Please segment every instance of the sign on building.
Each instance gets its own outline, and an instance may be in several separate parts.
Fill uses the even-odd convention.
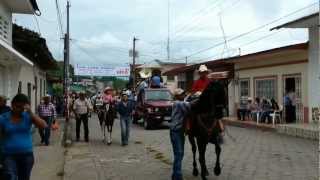
[[[85,65],[81,65],[77,64],[75,68],[75,75],[86,76],[100,76],[119,77],[128,77],[130,74],[130,69],[128,66],[118,67],[103,66]]]

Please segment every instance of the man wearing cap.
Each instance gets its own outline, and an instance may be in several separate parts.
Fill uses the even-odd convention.
[[[206,65],[201,65],[199,68],[198,72],[200,77],[197,81],[195,81],[192,87],[192,92],[194,93],[199,92],[203,92],[204,88],[205,90],[208,85],[209,85],[210,81],[207,76],[208,76],[209,71]]]
[[[7,98],[3,97],[5,96],[0,96],[0,116],[2,114],[10,111],[10,107],[6,105]]]
[[[185,91],[179,88],[173,92],[175,100],[173,104],[172,113],[171,117],[172,121],[170,125],[170,137],[173,149],[174,157],[172,180],[182,180],[183,178],[181,168],[183,158],[184,154],[184,146],[185,140],[184,131],[185,119],[192,106],[194,102],[190,103],[184,101],[185,95]]]
[[[43,97],[43,103],[41,103],[38,107],[38,115],[44,120],[45,120],[48,126],[44,129],[39,129],[39,133],[41,138],[41,144],[45,143],[46,146],[48,146],[51,132],[51,127],[52,123],[57,116],[56,109],[54,105],[50,102],[50,98],[51,99],[49,95],[45,95],[47,96]]]

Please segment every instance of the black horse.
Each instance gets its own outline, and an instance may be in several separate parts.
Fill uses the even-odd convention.
[[[189,115],[188,115],[190,127],[188,131],[188,135],[190,143],[192,147],[193,157],[193,175],[197,177],[199,173],[196,160],[196,154],[197,148],[199,151],[199,160],[201,168],[201,176],[203,180],[206,180],[209,173],[207,169],[205,157],[206,150],[208,143],[213,143],[215,146],[216,157],[216,161],[214,170],[214,174],[218,177],[221,173],[220,157],[221,149],[222,138],[220,134],[221,130],[220,126],[219,121],[223,116],[223,109],[226,105],[225,94],[223,83],[219,81],[212,81],[208,86],[203,92],[193,107]]]
[[[109,145],[112,143],[112,132],[114,121],[114,120],[116,117],[116,112],[115,105],[113,104],[106,104],[106,103],[98,109],[97,112],[100,125],[103,136],[103,142],[107,142],[108,146]],[[106,128],[107,126],[108,136],[108,141],[106,138]]]

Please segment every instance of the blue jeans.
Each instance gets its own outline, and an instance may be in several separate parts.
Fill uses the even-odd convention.
[[[31,173],[33,166],[34,162],[34,158],[33,153],[23,153],[25,154],[6,155],[5,154],[3,163],[4,167],[3,172],[1,179],[2,180],[30,180]]]
[[[175,131],[171,130],[170,131],[170,137],[173,149],[174,157],[173,168],[172,179],[175,180],[181,180],[182,178],[182,169],[181,171],[183,157],[184,155],[184,151],[185,137],[182,130]]]
[[[39,129],[39,133],[41,138],[41,143],[46,143],[44,144],[49,145],[49,141],[51,133],[51,127],[53,118],[51,117],[42,117],[43,121],[44,119],[45,121],[46,122],[48,126],[47,127],[43,129]]]
[[[122,145],[128,145],[129,138],[130,134],[130,127],[132,122],[131,117],[132,116],[120,116],[121,133],[121,139]]]

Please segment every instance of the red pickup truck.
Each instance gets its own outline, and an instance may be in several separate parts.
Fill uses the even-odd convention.
[[[134,116],[134,123],[136,123],[140,120],[143,120],[143,124],[145,129],[151,129],[155,127],[165,121],[171,122],[172,103],[173,103],[172,95],[168,89],[164,88],[154,88],[156,89],[148,88],[150,89],[145,89],[143,93],[142,91],[138,96],[137,104]]]

